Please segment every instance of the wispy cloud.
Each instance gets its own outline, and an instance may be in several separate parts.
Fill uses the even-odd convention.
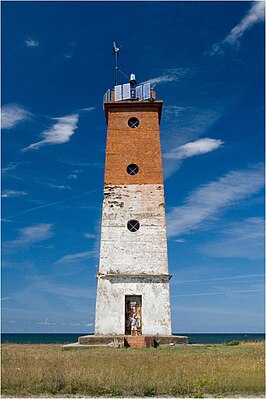
[[[19,124],[28,120],[31,119],[32,115],[29,111],[24,108],[24,107],[17,104],[6,104],[8,105],[3,105],[1,115],[1,123],[2,129],[10,129],[15,127]]]
[[[168,152],[163,155],[165,161],[164,166],[165,166],[164,171],[164,176],[166,180],[173,172],[180,168],[181,164],[184,159],[208,153],[213,151],[217,149],[223,145],[223,141],[219,139],[203,138],[185,144],[181,146],[174,148]]]
[[[24,43],[25,43],[27,47],[38,47],[39,45],[39,41],[35,40],[31,38],[26,38],[28,39],[25,39]]]
[[[97,236],[95,234],[87,233],[82,234],[85,235],[83,236],[89,239],[94,238]]]
[[[183,239],[175,239],[174,241],[178,243],[183,243],[186,241]]]
[[[74,179],[75,180],[79,178],[79,174],[83,172],[83,169],[76,169],[72,171],[70,171],[72,172],[67,175],[67,179],[72,180]]]
[[[264,182],[264,173],[262,164],[258,164],[243,171],[232,171],[227,174],[216,181],[211,182],[201,186],[193,192],[186,200],[184,204],[171,210],[167,215],[167,232],[169,237],[187,233],[199,228],[206,227],[206,223],[217,217],[219,212],[232,205],[237,201],[247,198],[257,193],[263,188]]]
[[[42,140],[36,143],[35,142],[22,150],[25,151],[34,149],[38,149],[42,146],[49,145],[62,144],[68,142],[74,133],[77,128],[78,118],[79,120],[79,114],[68,115],[63,117],[57,118],[51,118],[57,122],[47,130],[41,133]]]
[[[84,196],[92,193],[98,190],[99,189],[95,189],[86,192],[79,195],[63,199],[63,200],[52,202],[44,204],[19,212],[8,217],[7,220],[23,214],[29,213],[43,208],[51,207],[55,205],[61,204],[75,199],[80,198]]]
[[[167,70],[161,75],[147,80],[143,82],[141,82],[141,84],[150,83],[153,85],[177,81],[187,73],[188,69],[182,68],[174,68],[176,69],[171,69]]]
[[[38,242],[46,240],[52,237],[53,235],[52,228],[52,224],[48,224],[42,223],[44,224],[40,224],[34,225],[19,229],[18,239],[10,241],[4,243],[4,246],[8,248],[15,247],[24,246],[22,247],[27,246]]]
[[[67,175],[67,179],[71,179],[70,180],[72,179],[74,180],[78,179],[78,175],[74,173],[69,173],[71,174]]]
[[[82,167],[99,168],[104,168],[104,163],[102,162],[85,162],[70,160],[60,160],[59,158],[58,162],[69,165],[78,167]]]
[[[225,258],[235,258],[258,259],[264,259],[264,218],[254,217],[252,218],[248,218],[243,221],[232,224],[226,227],[222,233],[223,237],[215,241],[211,240],[208,244],[201,247],[200,252],[212,257]]]
[[[196,283],[196,284],[200,283],[201,284],[205,282],[215,282],[233,280],[231,281],[238,280],[246,280],[250,282],[250,280],[254,278],[257,279],[263,280],[264,274],[260,273],[259,275],[258,273],[256,274],[237,275],[221,277],[203,279],[191,280],[192,279],[186,280],[178,280],[172,283],[174,285],[178,285]]]
[[[80,109],[80,111],[89,112],[93,111],[94,109],[95,111],[95,107],[86,107],[88,108],[84,108]]]
[[[214,44],[211,50],[207,54],[211,55],[211,56],[224,53],[224,47],[229,46],[238,49],[240,46],[240,40],[246,31],[252,28],[255,24],[264,20],[265,1],[254,1],[251,7],[246,15],[242,19],[229,33],[222,41]]]
[[[2,192],[1,197],[3,198],[16,197],[23,196],[27,195],[27,193],[23,191],[7,190],[6,190]]]
[[[2,173],[3,175],[7,173],[16,169],[17,169],[17,168],[19,165],[19,163],[10,162],[7,166],[2,168]]]
[[[190,108],[191,107],[187,107],[175,105],[168,105],[164,106],[164,113],[166,116],[166,118],[179,117],[181,113],[182,112]]]
[[[82,260],[91,258],[96,256],[96,251],[93,250],[93,251],[80,252],[67,255],[64,256],[55,262],[55,264],[63,264],[76,262]]]
[[[197,155],[205,154],[219,148],[223,143],[223,141],[219,139],[202,138],[192,142],[187,143],[181,146],[175,148],[163,156],[167,159],[183,160]]]
[[[91,299],[95,298],[95,293],[93,288],[93,290],[89,287],[85,288],[81,288],[81,287],[78,288],[64,284],[59,284],[50,280],[48,281],[41,281],[39,278],[37,281],[32,283],[35,289],[40,291],[42,292],[46,292],[51,294],[60,296],[74,298],[72,297],[83,298]]]
[[[189,142],[193,142],[197,140],[216,122],[220,119],[223,113],[222,106],[218,109],[214,109],[190,106],[167,106],[167,109],[165,121],[162,126],[162,138],[163,166],[164,175],[165,179],[171,176],[181,166],[181,161],[177,159],[170,159],[168,154],[172,155],[173,150],[186,144]],[[197,146],[197,143],[193,145]]]
[[[75,41],[71,41],[68,46],[67,50],[66,51],[63,55],[63,56],[65,59],[69,59],[73,57],[74,56],[77,45]]]
[[[204,296],[223,295],[227,295],[231,296],[231,294],[238,293],[251,293],[260,292],[264,292],[264,290],[262,289],[256,289],[238,290],[234,290],[230,289],[230,291],[224,290],[226,291],[207,292],[198,293],[184,294],[173,295],[171,296],[175,298],[178,297],[185,297]]]
[[[253,312],[247,312],[246,308],[244,311],[239,310],[239,308],[236,309],[227,307],[223,308],[222,308],[215,306],[208,306],[204,307],[200,306],[200,303],[194,304],[194,306],[189,306],[188,307],[187,302],[185,307],[181,306],[177,306],[173,304],[172,309],[180,315],[184,311],[187,315],[187,312],[194,314],[193,313],[200,315],[207,314],[208,316],[211,314],[218,317],[221,320],[221,315],[226,316],[230,316],[237,317],[238,320],[241,316],[243,318],[255,316]],[[234,334],[235,330],[232,331],[232,325],[230,322],[231,326],[231,329],[229,329],[229,333],[233,332]],[[227,318],[222,318],[223,325]],[[222,328],[215,330],[215,332],[219,331],[220,333],[221,329]],[[244,331],[246,332],[246,328]]]
[[[41,182],[41,184],[43,184],[51,188],[53,188],[61,190],[64,189],[62,190],[68,189],[66,190],[71,190],[71,187],[69,186],[64,185],[60,185],[48,182]]]

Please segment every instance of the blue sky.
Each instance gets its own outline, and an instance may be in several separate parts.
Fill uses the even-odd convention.
[[[157,98],[164,101],[161,132],[165,185],[169,263],[173,332],[261,332],[264,328],[264,192],[263,188],[264,146],[264,2],[2,2],[2,274],[2,328],[4,332],[75,332],[84,333],[93,331],[97,269],[99,252],[106,132],[106,124],[102,106],[102,97],[106,90],[113,87],[115,78],[112,42],[123,45],[119,59],[120,69],[127,74],[135,73],[138,82],[150,81],[157,91]],[[121,74],[119,83],[126,83],[125,79]]]

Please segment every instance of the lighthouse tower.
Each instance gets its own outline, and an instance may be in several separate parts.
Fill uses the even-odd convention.
[[[107,138],[104,184],[104,197],[102,215],[100,257],[98,273],[95,326],[95,335],[138,335],[167,336],[171,335],[171,323],[169,289],[169,280],[167,250],[164,190],[160,141],[160,123],[163,103],[155,98],[155,91],[151,89],[150,84],[136,85],[135,76],[131,75],[130,83],[115,86],[113,90],[107,90],[104,99],[105,116],[108,128]]]

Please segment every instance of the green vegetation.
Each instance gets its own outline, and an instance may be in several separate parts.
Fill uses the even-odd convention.
[[[225,344],[228,346],[235,346],[240,344],[240,342],[238,341],[231,341]]]
[[[223,345],[215,345],[145,349],[91,349],[71,351],[63,351],[59,345],[34,345],[2,344],[2,396],[8,396],[27,397],[35,395],[63,396],[72,395],[103,396],[144,396],[149,397],[169,395],[179,397],[189,397],[200,398],[206,396],[220,398],[227,396],[264,396],[264,343],[242,343],[233,346]]]

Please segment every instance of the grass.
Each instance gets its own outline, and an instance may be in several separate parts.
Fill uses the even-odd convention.
[[[76,351],[63,351],[59,345],[36,345],[2,344],[2,396],[8,396],[27,397],[36,395],[63,396],[71,395],[96,396],[144,396],[148,397],[169,395],[179,397],[189,397],[200,398],[206,396],[216,397],[233,396],[262,396],[264,392],[264,343],[242,343],[233,346],[223,345],[210,345],[160,349],[92,349]]]

